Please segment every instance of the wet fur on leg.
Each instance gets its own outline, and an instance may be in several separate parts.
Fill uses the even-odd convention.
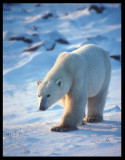
[[[85,119],[84,117],[84,122],[88,122],[92,123],[97,122],[102,122],[103,121],[103,117],[86,117]]]

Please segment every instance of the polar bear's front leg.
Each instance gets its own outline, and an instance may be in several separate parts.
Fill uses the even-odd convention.
[[[76,114],[75,116],[72,111],[72,113],[69,113],[65,111],[60,124],[59,126],[56,126],[51,129],[51,131],[60,132],[66,132],[70,131],[77,130],[77,123],[79,123],[75,120],[76,118],[75,119]],[[79,120],[78,116],[77,116],[77,120]]]
[[[67,104],[65,104],[69,106],[64,107],[64,112],[60,125],[52,128],[51,131],[58,132],[66,132],[76,130],[78,125],[80,125],[82,123],[84,115],[85,107],[87,100],[88,99],[84,97],[84,98],[79,97],[79,99],[78,97],[76,101],[76,97],[73,99],[72,100],[73,96],[70,100],[70,97],[67,101]]]

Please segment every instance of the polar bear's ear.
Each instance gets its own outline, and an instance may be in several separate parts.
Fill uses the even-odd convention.
[[[64,86],[63,85],[63,81],[60,79],[56,81],[56,84],[60,87]]]
[[[38,80],[37,80],[37,85],[40,86],[38,85],[42,82]]]

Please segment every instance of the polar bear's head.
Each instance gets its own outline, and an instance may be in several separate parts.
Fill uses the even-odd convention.
[[[54,80],[42,82],[41,83],[38,79],[37,83],[38,87],[37,94],[39,101],[39,109],[43,111],[46,110],[52,105],[56,102],[61,98],[63,93],[62,94],[63,88],[62,90],[63,86],[63,82],[62,79],[59,79],[55,81]]]

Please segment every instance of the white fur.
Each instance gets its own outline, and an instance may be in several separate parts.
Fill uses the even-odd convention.
[[[39,87],[38,88],[37,94],[40,95],[39,100],[40,101],[39,106],[44,107],[46,109],[56,102],[56,101],[60,100],[64,108],[64,113],[61,121],[60,126],[68,126],[75,127],[81,124],[84,117],[85,107],[88,101],[88,108],[87,119],[88,121],[94,118],[101,120],[103,119],[103,111],[105,103],[108,88],[110,80],[111,70],[111,66],[109,57],[105,50],[95,45],[89,44],[90,45],[85,45],[74,51],[69,53],[64,53],[60,54],[55,63],[53,67],[47,75],[42,83],[38,83]],[[51,97],[45,97],[50,93]]]

